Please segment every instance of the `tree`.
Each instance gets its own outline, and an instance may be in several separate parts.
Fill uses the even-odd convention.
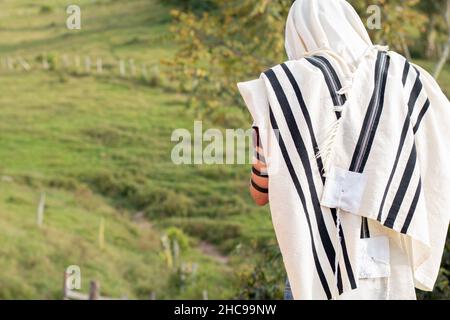
[[[389,45],[392,49],[403,53],[409,60],[411,57],[409,46],[413,37],[421,34],[427,21],[427,16],[416,8],[420,1],[418,0],[349,0],[363,19],[367,16],[367,8],[372,5],[378,5],[381,9],[381,29],[368,30],[374,43],[385,44]]]
[[[261,72],[274,65],[286,60],[284,49],[284,28],[288,11],[293,1],[289,0],[211,0],[217,9],[201,13],[176,9],[171,12],[174,19],[172,29],[181,48],[173,61],[164,61],[170,65],[172,83],[177,83],[179,90],[188,94],[188,105],[210,112],[220,109],[243,104],[236,87],[236,82],[257,78]],[[406,35],[419,34],[427,21],[426,16],[415,8],[419,0],[350,0],[364,20],[367,16],[367,6],[374,4],[382,6],[382,22],[380,30],[372,30],[371,34],[375,43],[391,44],[394,50],[402,51],[405,55],[409,55],[408,43],[412,40]]]
[[[417,8],[429,18],[427,23],[426,30],[422,35],[422,41],[425,45],[425,58],[430,59],[435,58],[437,54],[437,40],[439,25],[441,21],[442,16],[441,12],[442,10],[442,6],[446,0],[437,0],[433,1],[420,1]]]
[[[256,78],[264,70],[286,59],[284,51],[284,23],[292,0],[225,0],[216,2],[217,10],[211,13],[205,12],[199,17],[195,13],[172,10],[174,21],[172,29],[181,47],[174,61],[166,61],[171,67],[173,81],[177,81],[181,90],[189,94],[188,104],[210,112],[222,107],[242,105],[236,86],[237,81]]]
[[[435,69],[434,74],[434,78],[438,78],[443,68],[449,57],[450,51],[450,0],[446,0],[446,8],[442,11],[444,12],[443,14],[446,22],[447,28],[447,41],[445,45],[444,44],[444,49],[440,59]]]
[[[210,11],[216,8],[214,0],[161,0],[162,4],[172,6],[172,7],[176,7],[180,10],[184,11],[185,12],[191,11],[192,12],[198,13],[206,11]]]

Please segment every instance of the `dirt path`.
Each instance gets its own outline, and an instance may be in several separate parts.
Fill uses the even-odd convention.
[[[198,245],[199,250],[204,254],[211,257],[215,259],[222,264],[228,264],[230,258],[224,255],[218,250],[216,246],[212,244],[205,241],[200,241]],[[142,212],[138,212],[133,216],[132,220],[138,225],[142,228],[152,228],[153,224],[148,220]]]
[[[202,240],[199,244],[199,249],[205,254],[214,258],[218,261],[223,264],[227,264],[229,262],[229,258],[221,253],[220,252],[215,246],[207,242],[203,241]]]

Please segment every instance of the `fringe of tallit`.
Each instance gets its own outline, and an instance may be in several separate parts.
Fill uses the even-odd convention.
[[[337,132],[339,128],[341,122],[341,118],[333,123],[328,131],[326,135],[326,139],[318,146],[318,151],[315,156],[316,159],[321,158],[323,165],[323,170],[322,174],[326,177],[330,167],[334,145],[335,145],[335,140],[337,136]]]

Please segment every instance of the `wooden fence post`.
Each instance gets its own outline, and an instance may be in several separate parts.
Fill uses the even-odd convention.
[[[67,54],[63,54],[62,57],[63,67],[66,69],[68,69],[70,65],[69,59]]]
[[[19,56],[18,61],[19,63],[25,71],[30,71],[31,67],[30,65],[24,58],[20,57]]]
[[[85,56],[85,70],[88,74],[91,70],[91,60],[89,56]]]
[[[97,281],[91,281],[90,283],[89,300],[99,300],[100,296],[100,283]]]
[[[97,58],[96,63],[97,72],[98,74],[102,74],[103,70],[103,67],[102,58]]]
[[[147,82],[149,80],[147,67],[146,64],[142,64],[141,71],[142,76],[143,80]]]
[[[40,198],[39,204],[37,209],[37,213],[36,220],[38,227],[41,227],[43,224],[44,219],[45,201],[45,192],[42,192]]]
[[[68,300],[68,294],[67,281],[68,275],[66,271],[64,271],[63,278],[63,300]]]
[[[44,70],[48,70],[50,67],[50,66],[47,59],[47,55],[45,53],[43,54],[42,55],[42,66]]]
[[[131,74],[134,78],[136,75],[136,67],[134,61],[134,59],[129,59],[129,62]]]
[[[6,59],[6,62],[8,70],[10,71],[14,70],[14,62],[11,57],[8,56]]]
[[[105,235],[104,237],[105,229],[105,224],[103,216],[100,221],[98,237],[99,245],[100,249],[102,249],[104,248],[105,240]]]
[[[180,248],[178,241],[175,238],[172,243],[172,249],[173,263],[176,268],[179,264]]]
[[[74,61],[75,59],[75,70],[77,73],[80,69],[81,65],[81,60],[80,56],[76,55],[78,56],[75,56]]]
[[[119,73],[121,77],[125,77],[126,74],[125,63],[123,60],[120,60],[119,63]]]

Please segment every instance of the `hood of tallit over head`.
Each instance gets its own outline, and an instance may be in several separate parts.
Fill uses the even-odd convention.
[[[296,0],[290,10],[287,20],[285,46],[289,60],[297,60],[314,51],[323,49],[330,50],[342,57],[349,64],[354,66],[372,43],[363,23],[354,9],[346,0]]]

